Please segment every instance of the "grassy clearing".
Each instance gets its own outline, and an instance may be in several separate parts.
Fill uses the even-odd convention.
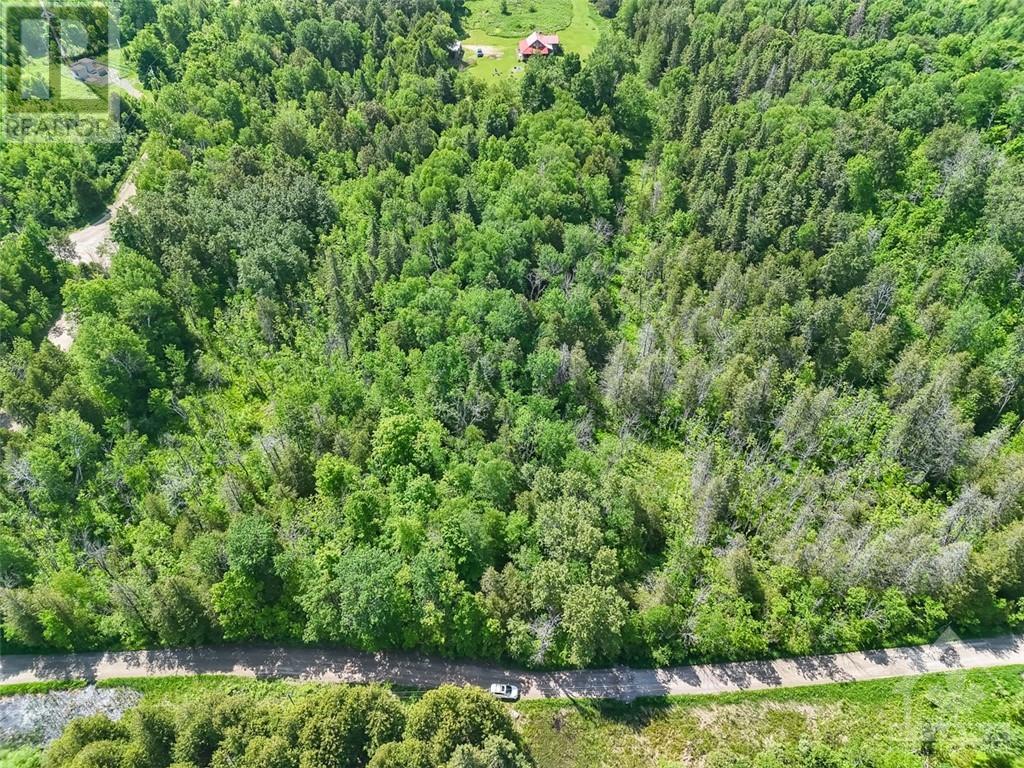
[[[506,32],[495,33],[495,26],[488,23],[493,9],[498,7],[500,0],[468,0],[467,5],[471,12],[465,23],[470,35],[463,41],[466,53],[467,72],[474,77],[491,83],[521,74],[522,66],[517,57],[518,40],[536,28],[546,33],[558,32],[564,52],[576,52],[584,59],[591,54],[608,22],[597,13],[589,0],[537,0],[538,14],[544,9],[568,6],[566,21],[560,26],[547,26],[541,23],[528,24],[522,32],[509,37]],[[478,59],[475,54],[478,47],[482,47],[487,54]],[[552,10],[545,10],[553,19],[558,15]]]
[[[88,102],[102,102],[105,98],[105,94],[99,95],[100,89],[94,90],[84,83],[75,78],[69,67],[62,64],[59,67],[59,93],[49,91],[51,85],[50,76],[52,67],[50,61],[44,58],[31,58],[27,56],[23,59],[24,63],[21,73],[21,82],[23,87],[27,84],[35,82],[45,83],[47,91],[39,94],[44,100],[60,98],[66,100],[72,100]]]
[[[198,695],[213,693],[235,694],[244,693],[253,694],[260,698],[279,695],[284,696],[305,684],[285,681],[270,681],[224,675],[198,675],[187,677],[137,678],[111,679],[99,682],[97,687],[106,688],[132,688],[142,693],[144,703],[155,703],[176,704]]]
[[[0,697],[28,694],[41,694],[53,691],[81,689],[85,687],[85,682],[78,680],[67,680],[65,681],[54,681],[0,685]]]
[[[573,10],[572,23],[559,33],[563,50],[577,52],[584,60],[594,51],[601,36],[609,24],[608,20],[598,14],[590,0],[573,0]]]
[[[518,74],[521,70],[521,64],[517,59],[516,41],[496,37],[474,30],[464,43],[467,68],[466,72],[473,77],[488,82],[495,82]],[[480,59],[476,57],[476,48],[482,48],[486,55]]]
[[[569,26],[573,19],[573,0],[504,0],[507,12],[502,13],[502,0],[467,0],[466,7],[469,12],[469,25],[493,37],[518,39],[537,29],[547,32],[557,32]]]
[[[922,766],[919,751],[925,734],[931,730],[959,735],[965,755],[972,751],[973,740],[995,724],[1007,722],[1024,693],[1023,668],[1019,667],[912,678],[708,697],[676,697],[640,701],[632,705],[604,702],[529,701],[520,705],[523,716],[521,724],[539,768],[672,766],[701,765],[711,756],[724,751],[750,758],[773,744],[794,745],[805,739],[885,759],[883,765]]]
[[[114,72],[123,80],[139,91],[144,92],[145,90],[137,69],[126,60],[120,48],[113,51],[96,57],[96,60],[113,68]],[[111,86],[118,90],[124,90],[118,82]]]
[[[248,694],[260,699],[291,696],[303,691],[332,684],[289,680],[268,680],[226,675],[199,675],[186,677],[142,678],[116,678],[98,682],[97,688],[130,688],[142,693],[144,703],[175,705],[196,697],[214,693],[231,694]],[[424,690],[392,686],[391,690],[406,702],[421,697]]]

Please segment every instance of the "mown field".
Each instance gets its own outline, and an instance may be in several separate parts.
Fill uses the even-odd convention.
[[[525,36],[534,30],[541,30],[548,33],[559,31],[569,26],[573,20],[573,0],[503,0],[468,0],[466,4],[471,26],[491,36],[517,39]]]
[[[59,92],[50,92],[52,67],[48,59],[42,58],[27,58],[21,73],[20,85],[24,96],[30,93],[35,97],[44,100],[56,99],[75,100],[88,102],[106,98],[105,94],[101,96],[97,95],[102,89],[94,89],[75,78],[69,68],[63,65],[59,66]],[[37,90],[32,83],[45,84],[44,90]]]

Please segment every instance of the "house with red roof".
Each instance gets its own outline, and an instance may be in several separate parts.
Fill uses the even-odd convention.
[[[524,60],[532,56],[547,56],[556,53],[560,45],[559,35],[545,35],[537,31],[535,31],[527,37],[519,41],[518,47],[519,59]]]

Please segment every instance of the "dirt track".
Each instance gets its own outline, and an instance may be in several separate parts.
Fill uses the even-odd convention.
[[[101,218],[92,224],[70,234],[68,238],[74,250],[73,264],[94,264],[106,269],[110,267],[110,254],[113,248],[112,237],[112,225],[118,214],[134,197],[137,191],[134,172],[130,173],[118,191],[116,198]],[[69,350],[74,340],[76,328],[73,320],[63,312],[50,331],[47,337],[50,342],[65,352]]]
[[[523,672],[484,664],[466,663],[395,653],[370,654],[333,649],[234,647],[42,656],[9,656],[0,658],[0,684],[69,679],[90,680],[206,674],[229,674],[249,677],[286,678],[327,682],[388,682],[408,687],[429,688],[448,683],[484,686],[496,681],[517,681],[525,698],[607,698],[624,700],[671,694],[705,694],[847,682],[1010,665],[1024,665],[1024,636],[1006,636],[987,640],[946,642],[916,647],[778,660],[679,667],[651,670],[614,669],[555,672]]]

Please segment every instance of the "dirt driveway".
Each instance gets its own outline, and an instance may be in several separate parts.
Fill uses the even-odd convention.
[[[466,59],[481,58],[487,58],[498,59],[505,57],[505,51],[500,47],[491,45],[475,44],[465,40],[464,45],[465,55]],[[482,51],[483,57],[477,57],[477,51]]]
[[[78,264],[95,264],[107,270],[110,265],[110,254],[113,248],[112,239],[112,224],[118,214],[134,197],[137,191],[135,180],[135,169],[133,168],[121,186],[114,201],[101,218],[92,224],[72,233],[67,237],[73,248],[72,262]],[[68,352],[74,340],[76,329],[73,319],[66,314],[62,314],[48,334],[48,340],[63,351]],[[137,162],[136,166],[146,158],[142,157]]]

